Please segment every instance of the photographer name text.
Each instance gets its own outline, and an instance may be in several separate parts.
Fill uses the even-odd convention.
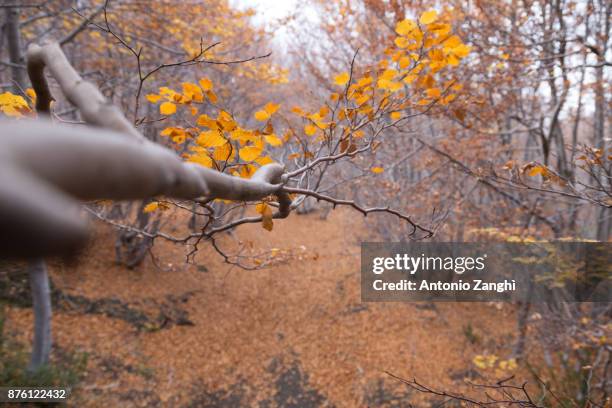
[[[381,275],[386,271],[400,271],[413,276],[418,272],[427,271],[451,271],[461,276],[466,272],[473,271],[480,272],[484,271],[487,255],[471,257],[435,257],[422,255],[418,256],[411,256],[407,254],[398,254],[393,257],[377,257],[372,260],[372,274]],[[516,281],[507,279],[497,282],[487,282],[480,279],[449,281],[432,281],[422,278],[420,282],[404,279],[392,282],[388,282],[382,279],[375,279],[372,283],[372,288],[376,291],[426,291],[430,292],[441,291],[493,291],[499,293],[516,291]]]

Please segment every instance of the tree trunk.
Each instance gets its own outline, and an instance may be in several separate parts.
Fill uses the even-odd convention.
[[[605,136],[606,104],[604,86],[605,80],[603,67],[598,67],[596,73],[595,92],[594,143],[597,148],[601,149],[604,155],[606,154],[607,145]],[[596,239],[600,241],[605,242],[609,240],[612,228],[612,210],[602,206],[598,211],[594,211],[597,217],[597,228]],[[598,176],[604,179],[603,184],[610,187],[610,181],[606,182],[603,171],[600,171]]]
[[[33,372],[48,364],[52,344],[51,329],[51,319],[52,313],[49,282],[46,265],[43,259],[32,260],[28,265],[28,270],[32,295],[34,318],[34,338],[32,352],[28,370]]]
[[[21,45],[21,37],[19,27],[19,8],[15,7],[6,8],[6,23],[5,27],[7,36],[7,43],[9,56],[9,60],[11,64],[11,73],[13,84],[13,93],[18,94],[22,94],[27,87],[26,75],[22,50]]]

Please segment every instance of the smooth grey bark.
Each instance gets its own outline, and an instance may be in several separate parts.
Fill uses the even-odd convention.
[[[605,88],[607,84],[606,80],[607,78],[604,71],[606,59],[609,52],[610,34],[612,31],[612,4],[608,1],[600,1],[597,5],[600,10],[592,39],[595,42],[589,48],[596,56],[598,65],[595,69],[595,78],[594,89],[595,97],[594,130],[593,141],[596,147],[601,149],[604,157],[610,153],[606,150],[609,146],[610,129],[606,129],[606,119],[610,117],[609,96]],[[612,210],[602,206],[596,213],[597,230],[596,235],[597,240],[605,242],[610,239],[612,232]],[[605,187],[612,188],[612,180],[605,178],[605,172],[601,168],[598,175],[601,179]],[[612,171],[612,165],[609,164],[607,171]]]
[[[116,131],[136,139],[146,139],[132,125],[116,106],[111,103],[106,98],[94,84],[83,79],[71,65],[61,49],[58,43],[51,42],[41,46],[34,44],[30,45],[27,52],[27,71],[37,96],[36,110],[40,113],[48,114],[50,110],[50,104],[53,99],[43,70],[47,69],[57,81],[63,93],[70,103],[77,107],[84,121],[92,125]]]
[[[5,26],[9,59],[11,63],[11,75],[14,83],[13,90],[15,94],[22,94],[27,87],[26,73],[23,65],[24,61],[21,44],[21,38],[19,24],[19,18],[20,12],[18,7],[10,7],[5,10],[6,21]]]
[[[163,195],[183,199],[216,198],[246,201],[255,201],[272,194],[279,194],[280,212],[288,214],[291,199],[279,193],[284,167],[278,164],[271,164],[261,167],[250,180],[234,177],[191,163],[184,162],[170,150],[142,138],[137,140],[116,132],[84,126],[66,126],[43,120],[0,121],[0,231],[0,255],[35,257],[70,252],[83,245],[87,237],[87,222],[80,214],[80,200],[111,199],[140,199]]]
[[[594,131],[594,144],[602,151],[605,156],[607,154],[606,132],[606,100],[604,88],[605,81],[604,72],[604,66],[596,68],[595,96]],[[600,241],[605,242],[609,240],[612,230],[612,210],[606,207],[602,207],[595,211],[597,224],[596,239]],[[602,179],[602,183],[606,186],[612,186],[612,181],[606,179],[604,171],[600,170],[597,175]]]
[[[29,262],[28,269],[32,295],[34,316],[34,338],[31,357],[28,369],[30,371],[35,371],[48,363],[52,344],[51,329],[51,319],[52,313],[49,282],[46,264],[43,259],[37,259]]]

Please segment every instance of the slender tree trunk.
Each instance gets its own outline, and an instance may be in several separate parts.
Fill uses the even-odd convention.
[[[43,259],[31,260],[28,266],[28,271],[31,289],[34,315],[34,337],[31,357],[28,370],[35,371],[48,363],[52,344],[51,327],[51,317],[52,313],[49,283],[46,264]],[[12,65],[11,71],[14,93],[22,94],[27,87],[26,73],[21,43],[21,37],[19,23],[20,10],[16,7],[8,7],[6,11],[6,21],[5,25],[9,58]]]
[[[142,236],[133,231],[125,231],[121,230],[118,234],[115,243],[117,263],[124,265],[130,269],[133,269],[142,263],[153,243],[151,237]],[[144,212],[145,206],[153,201],[150,199],[144,199],[138,207],[136,219],[133,224],[135,228],[142,231],[146,231],[151,234],[155,234],[159,231],[160,223],[159,217],[151,221],[151,214]]]
[[[596,72],[595,95],[595,109],[594,144],[606,154],[607,145],[605,136],[606,108],[606,104],[604,86],[605,79],[604,74],[603,67],[598,67]],[[596,212],[597,218],[597,240],[604,242],[609,240],[612,228],[612,211],[608,208],[602,207]],[[610,186],[610,182],[606,182],[604,177],[603,185]],[[605,173],[601,170],[598,174],[602,175]]]
[[[46,264],[43,259],[32,260],[28,265],[28,270],[32,295],[34,316],[34,338],[31,358],[28,369],[30,371],[35,371],[48,363],[52,344],[51,327],[51,318],[52,314],[49,282]]]
[[[531,299],[533,295],[533,283],[530,282],[529,285],[527,297],[520,305],[517,318],[517,330],[518,336],[512,353],[513,357],[519,360],[524,356],[525,350],[528,327],[529,313],[532,305]]]
[[[603,65],[596,68],[595,95],[595,137],[594,144],[601,149],[604,155],[607,155],[606,119],[610,114],[605,90],[606,78]],[[598,63],[604,63],[606,59],[612,26],[612,7],[609,2],[602,1],[600,5],[602,12],[600,25],[601,31],[597,38],[599,43]],[[597,212],[597,239],[604,242],[609,240],[612,234],[612,210],[602,206]],[[604,184],[609,190],[612,186],[612,180],[605,180],[604,176]],[[605,174],[601,170],[599,174]]]
[[[6,25],[5,25],[9,58],[11,64],[11,75],[13,83],[13,92],[17,94],[22,94],[27,87],[26,73],[24,63],[24,59],[21,44],[21,38],[19,26],[19,18],[20,12],[18,7],[10,7],[5,9],[6,17]]]

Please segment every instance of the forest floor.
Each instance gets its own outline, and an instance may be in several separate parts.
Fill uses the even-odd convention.
[[[408,400],[417,406],[429,406],[433,396],[417,393],[389,376],[384,371],[440,389],[461,390],[466,377],[483,382],[472,361],[475,355],[488,353],[507,357],[515,340],[516,311],[511,305],[475,303],[360,303],[360,241],[373,240],[358,214],[339,209],[323,220],[317,212],[276,221],[272,233],[257,225],[241,226],[236,235],[245,243],[276,253],[272,265],[262,270],[246,271],[229,265],[206,243],[202,243],[194,264],[185,264],[186,248],[160,240],[153,249],[156,262],[150,257],[133,271],[115,264],[114,232],[109,226],[98,224],[93,242],[77,261],[68,266],[51,261],[51,275],[55,289],[53,325],[54,349],[88,354],[86,373],[74,393],[79,406],[260,406],[305,407],[406,406]],[[32,309],[12,306],[6,310],[6,329],[26,344],[31,341]],[[236,239],[227,234],[218,240],[223,247]]]

